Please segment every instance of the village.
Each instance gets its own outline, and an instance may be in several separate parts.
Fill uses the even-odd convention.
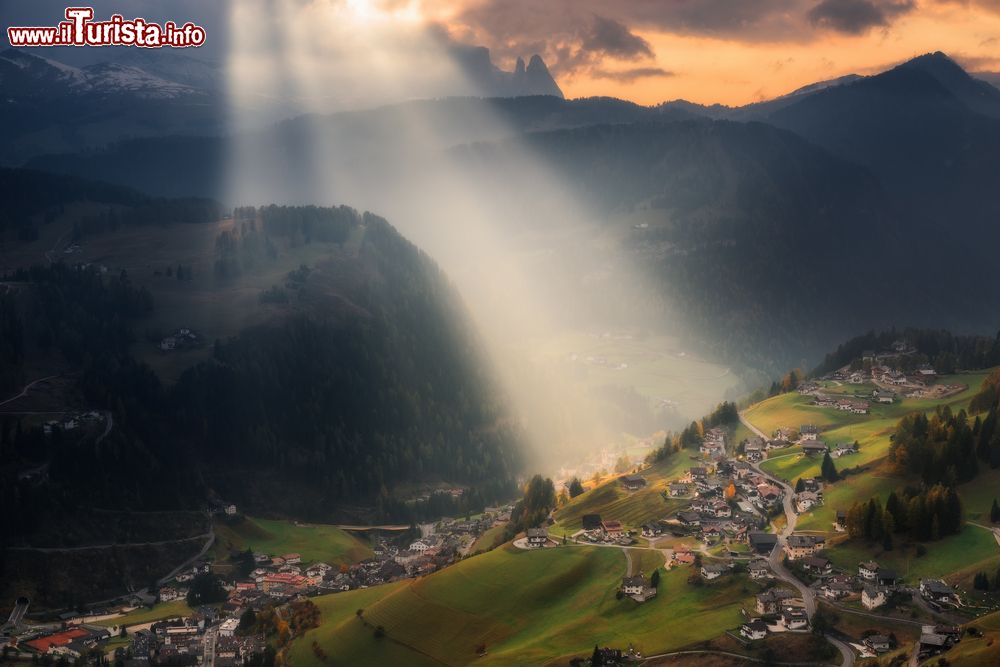
[[[8,621],[0,629],[5,657],[33,660],[83,659],[98,656],[127,667],[146,667],[153,663],[201,664],[211,667],[233,667],[249,663],[269,646],[264,635],[250,627],[245,620],[288,604],[320,595],[371,587],[407,578],[423,577],[466,556],[479,536],[491,527],[504,525],[509,520],[513,505],[490,507],[480,515],[469,519],[444,518],[423,526],[423,536],[412,540],[408,531],[396,535],[388,531],[372,538],[372,557],[349,565],[306,560],[298,553],[232,552],[225,564],[201,557],[164,581],[155,589],[130,594],[112,604],[101,604],[29,621],[30,599],[18,599]],[[171,604],[180,605],[187,602],[187,613],[145,622],[143,616]],[[221,520],[241,519],[236,505],[223,504],[213,510]],[[197,598],[217,585],[218,598],[199,605]],[[243,565],[244,575],[232,564]]]
[[[588,513],[582,517],[582,528],[569,537],[576,543],[636,549],[661,549],[667,556],[666,568],[688,566],[693,570],[691,577],[706,585],[737,575],[745,575],[764,589],[755,595],[753,608],[744,610],[745,622],[730,634],[749,645],[777,633],[809,633],[819,598],[832,607],[878,615],[902,603],[912,603],[934,613],[961,605],[959,594],[939,579],[921,579],[907,583],[895,572],[872,561],[858,562],[856,570],[837,569],[825,555],[828,545],[824,536],[812,533],[768,532],[768,526],[787,511],[801,516],[824,503],[824,480],[820,477],[799,479],[794,489],[760,470],[759,466],[773,449],[797,448],[800,457],[843,457],[858,453],[857,443],[840,443],[831,448],[820,439],[820,428],[804,423],[796,430],[783,430],[771,438],[753,437],[736,444],[729,443],[727,430],[718,426],[705,432],[699,450],[699,464],[689,467],[683,476],[667,483],[663,498],[689,501],[684,508],[631,531],[617,518]],[[922,660],[946,651],[962,639],[962,630],[953,624],[922,624],[917,653]],[[651,578],[638,571],[622,577],[619,595],[643,605],[657,596],[658,573]],[[840,641],[863,657],[876,657],[899,647],[895,636],[868,634],[861,637],[839,637]],[[544,548],[558,545],[545,529],[531,529],[521,543],[522,548]],[[648,485],[641,469],[617,477],[621,490],[632,494]],[[834,531],[846,532],[846,512],[837,510]],[[694,544],[678,543],[678,538],[694,539]]]

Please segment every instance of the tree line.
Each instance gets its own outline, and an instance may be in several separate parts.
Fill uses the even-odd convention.
[[[891,550],[897,537],[904,535],[917,542],[933,541],[960,531],[963,524],[963,509],[961,500],[955,488],[936,484],[930,487],[908,488],[890,492],[884,507],[878,497],[872,497],[866,502],[856,502],[847,513],[847,531],[851,538],[882,543],[884,549]]]

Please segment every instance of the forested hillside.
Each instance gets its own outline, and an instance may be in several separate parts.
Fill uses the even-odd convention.
[[[272,244],[321,242],[344,248],[348,234],[353,244],[313,267],[304,267],[288,281],[290,295],[267,322],[215,343],[209,358],[194,365],[174,384],[167,384],[132,354],[144,321],[158,307],[152,295],[126,275],[103,274],[97,267],[40,266],[3,276],[16,290],[1,302],[5,340],[2,374],[9,390],[24,379],[25,340],[37,341],[71,365],[75,386],[86,405],[110,410],[115,427],[100,437],[54,430],[46,437],[32,419],[7,417],[1,432],[5,464],[4,503],[19,517],[16,531],[30,531],[42,516],[80,506],[151,508],[197,507],[210,492],[263,512],[329,518],[344,504],[373,508],[375,516],[408,519],[421,508],[404,505],[399,494],[418,485],[446,483],[468,487],[462,507],[508,496],[520,461],[519,430],[510,419],[454,291],[433,262],[379,217],[343,208],[274,208],[239,212]],[[16,472],[45,465],[48,481],[15,477]]]

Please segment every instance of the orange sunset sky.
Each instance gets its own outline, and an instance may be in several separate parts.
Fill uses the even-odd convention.
[[[702,103],[741,104],[784,94],[802,85],[851,73],[865,74],[878,71],[922,53],[942,50],[971,71],[1000,71],[1000,0],[624,0],[616,3],[587,0],[473,0],[461,5],[444,2],[423,5],[424,15],[442,24],[456,41],[490,46],[495,62],[509,70],[516,56],[540,52],[567,97],[610,95],[646,104],[681,98]]]

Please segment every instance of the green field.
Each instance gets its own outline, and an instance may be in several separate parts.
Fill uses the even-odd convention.
[[[343,664],[442,664],[529,665],[564,664],[569,657],[589,653],[595,643],[626,647],[630,643],[647,653],[663,651],[712,638],[741,623],[739,608],[751,598],[756,587],[737,576],[713,585],[693,586],[685,582],[691,570],[684,567],[662,574],[660,596],[642,605],[628,599],[616,600],[614,595],[626,567],[621,549],[576,546],[523,552],[508,546],[464,561],[428,577],[386,587],[317,598],[323,614],[321,627],[298,639],[290,656],[293,666],[313,663],[311,643],[315,640],[329,656],[336,655]],[[375,639],[372,627],[383,625],[386,637]],[[476,647],[486,645],[487,655],[476,658]],[[363,607],[366,626],[354,613]]]
[[[176,600],[170,602],[160,603],[150,608],[139,608],[122,616],[93,622],[94,625],[106,627],[125,625],[129,626],[143,624],[166,619],[187,616],[193,612],[185,600]]]
[[[289,521],[246,517],[240,522],[231,524],[226,520],[217,521],[215,527],[217,539],[213,550],[218,560],[223,560],[233,551],[243,551],[249,548],[256,552],[279,556],[288,553],[299,553],[305,563],[324,562],[334,565],[355,563],[370,557],[373,553],[368,545],[350,534],[332,526],[317,524],[302,524]]]
[[[954,410],[965,408],[990,371],[941,377],[941,383],[969,385],[967,389],[943,400],[905,399],[890,405],[872,404],[872,414],[856,415],[810,405],[811,397],[791,393],[777,396],[752,406],[745,413],[750,422],[765,432],[771,432],[780,427],[795,428],[807,423],[817,424],[822,430],[820,438],[832,446],[838,443],[858,441],[860,449],[858,454],[833,459],[837,469],[862,468],[860,473],[852,474],[824,489],[824,504],[799,517],[797,527],[802,530],[824,531],[832,535],[836,511],[849,509],[855,503],[877,495],[884,502],[890,491],[912,481],[895,473],[887,462],[891,435],[900,417],[915,411],[931,411],[946,403]],[[989,563],[1000,554],[1000,548],[989,531],[967,525],[959,535],[926,544],[927,555],[917,558],[912,547],[883,553],[880,546],[841,540],[827,552],[834,564],[850,571],[861,561],[870,558],[896,570],[911,581],[926,576],[947,577],[984,563]],[[1000,471],[983,469],[975,479],[958,487],[968,518],[982,520],[988,513],[993,497],[1000,497]],[[821,457],[803,457],[796,446],[772,452],[761,468],[792,483],[798,478],[820,475]],[[854,391],[860,388],[844,386],[838,389]]]
[[[619,520],[627,528],[637,529],[644,523],[658,520],[686,506],[689,500],[664,498],[663,493],[669,486],[669,482],[683,475],[687,468],[698,464],[683,452],[640,472],[647,481],[646,487],[634,492],[625,491],[617,477],[610,479],[578,496],[556,512],[557,523],[552,530],[555,534],[574,533],[580,529],[583,515],[594,513],[600,514],[604,520]]]

